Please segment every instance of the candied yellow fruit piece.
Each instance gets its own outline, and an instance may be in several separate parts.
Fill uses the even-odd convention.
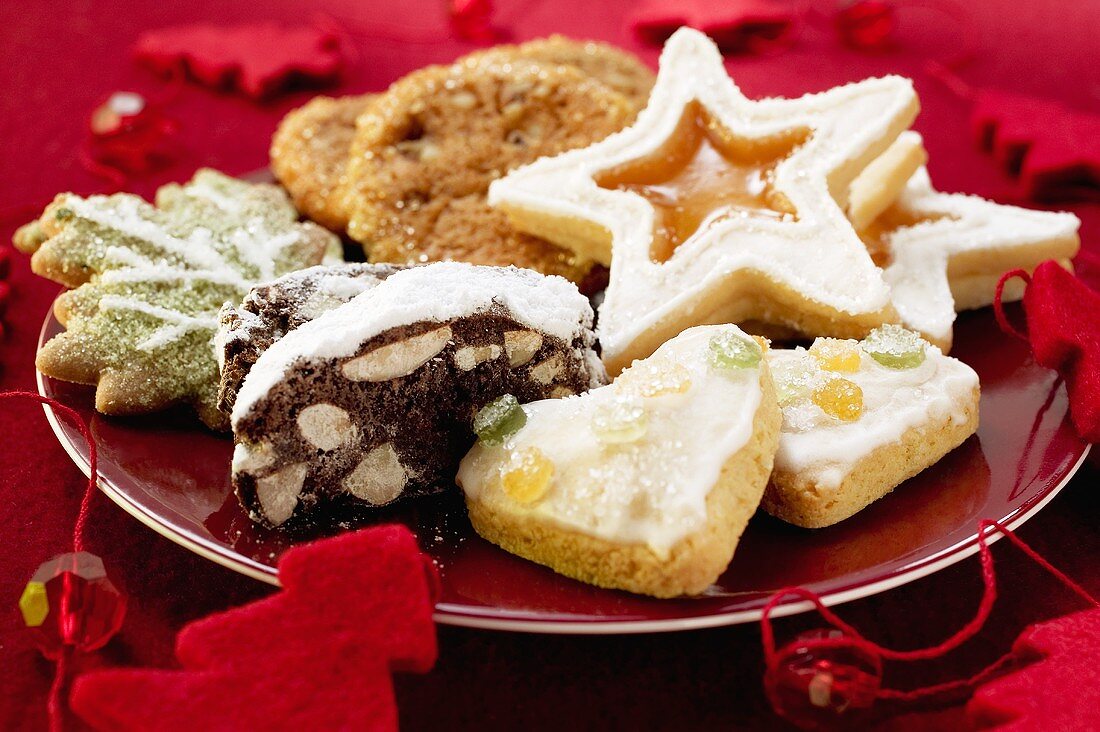
[[[834,372],[851,373],[858,371],[861,365],[861,350],[857,342],[848,340],[829,338],[819,338],[814,341],[808,352],[815,357],[823,369]]]
[[[548,491],[555,472],[554,464],[542,451],[535,447],[520,449],[513,454],[501,475],[502,488],[509,497],[521,504],[532,504],[542,499]]]
[[[851,422],[859,419],[863,411],[863,390],[855,383],[845,378],[833,378],[813,391],[812,401],[827,414],[843,421]]]
[[[599,441],[608,444],[622,444],[634,442],[645,436],[648,426],[648,417],[644,406],[637,398],[621,397],[598,406],[594,411],[591,424],[594,433]]]
[[[682,365],[669,361],[638,362],[625,371],[616,382],[624,393],[644,397],[654,397],[687,392],[692,384],[690,371]]]

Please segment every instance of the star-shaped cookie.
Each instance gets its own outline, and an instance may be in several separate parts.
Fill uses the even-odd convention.
[[[796,99],[748,100],[727,75],[717,48],[705,35],[687,28],[677,31],[666,44],[651,101],[633,126],[586,148],[539,160],[495,182],[490,189],[490,202],[506,210],[516,226],[599,261],[611,261],[611,279],[599,317],[604,361],[614,374],[688,327],[711,323],[758,321],[816,334],[859,336],[895,317],[886,284],[845,214],[850,185],[863,168],[885,151],[916,115],[918,103],[910,81],[897,77],[873,79]]]
[[[991,305],[997,281],[1004,272],[1018,268],[1031,269],[1044,260],[1055,259],[1067,267],[1079,248],[1079,219],[1073,214],[1031,210],[995,203],[973,195],[939,193],[932,186],[927,170],[922,167],[915,173],[898,199],[860,233],[891,289],[891,298],[902,322],[945,350],[950,348],[956,311]],[[907,131],[895,142],[895,147],[920,145],[919,134]],[[1005,299],[1018,299],[1023,293],[1018,281],[1005,291]]]

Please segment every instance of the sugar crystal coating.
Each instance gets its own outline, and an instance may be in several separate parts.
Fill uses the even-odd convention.
[[[600,441],[606,444],[623,444],[635,442],[645,436],[648,428],[648,417],[644,406],[639,399],[630,397],[619,397],[597,407],[592,415],[591,424],[593,432]]]
[[[755,368],[760,362],[763,352],[759,343],[741,336],[731,331],[725,331],[711,338],[709,343],[708,360],[712,367],[727,370],[734,369]]]
[[[656,397],[687,392],[691,387],[691,373],[680,364],[662,359],[638,362],[625,371],[616,382],[623,393],[644,397]]]

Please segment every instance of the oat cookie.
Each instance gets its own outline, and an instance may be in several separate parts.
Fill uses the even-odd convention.
[[[471,520],[480,535],[507,550],[579,580],[602,586],[662,597],[701,593],[726,569],[748,521],[756,509],[766,485],[778,439],[780,416],[761,345],[732,325],[696,327],[663,344],[650,358],[635,363],[611,385],[578,396],[523,405],[524,417],[503,440],[480,440],[461,463],[457,481],[465,492]]]
[[[341,206],[340,187],[344,186],[350,149],[355,133],[356,120],[375,95],[366,94],[336,98],[319,96],[285,116],[273,137],[270,154],[272,172],[289,193],[295,205],[305,216],[334,231],[341,232],[347,228],[347,217]]]
[[[354,298],[296,327],[264,350],[251,366],[238,391],[231,415],[235,444],[232,479],[242,503],[255,520],[269,526],[331,523],[359,509],[386,505],[402,497],[437,492],[451,486],[459,460],[474,440],[474,414],[492,401],[501,409],[510,404],[572,394],[603,383],[607,377],[593,349],[592,308],[574,285],[562,279],[515,268],[482,267],[463,263],[437,263],[394,272]],[[258,321],[247,333],[265,340],[271,327],[280,328],[284,314],[279,298],[272,298],[269,309],[257,308]]]
[[[634,113],[626,98],[576,69],[563,65],[548,66],[500,57],[490,53],[449,66],[422,69],[397,82],[370,104],[359,119],[348,175],[345,204],[350,216],[349,235],[365,244],[370,262],[413,263],[448,259],[494,265],[512,264],[580,280],[590,267],[571,252],[514,230],[503,214],[488,207],[484,198],[490,182],[513,168],[542,156],[589,144],[624,126]]]
[[[339,240],[316,224],[301,224],[285,193],[275,186],[244,183],[211,170],[201,170],[188,185],[166,185],[157,191],[155,207],[132,195],[93,196],[59,195],[38,220],[17,232],[15,246],[33,255],[31,262],[34,272],[74,289],[59,296],[53,310],[67,330],[46,343],[37,354],[36,367],[46,375],[68,381],[96,385],[96,409],[114,415],[149,413],[180,403],[193,406],[204,423],[215,429],[227,429],[228,417],[217,409],[219,377],[213,342],[219,308],[226,302],[239,302],[256,282],[327,260],[339,261]]]
[[[773,472],[761,506],[769,513],[798,526],[817,529],[848,518],[942,458],[976,431],[979,418],[979,379],[973,370],[899,325],[885,325],[862,341],[818,338],[809,350],[772,350],[767,354],[784,420]]]
[[[272,140],[271,163],[274,174],[287,189],[299,210],[310,218],[335,231],[345,231],[348,222],[338,190],[344,183],[357,118],[375,95],[365,94],[339,98],[319,97],[287,114]],[[626,97],[636,111],[644,106],[655,79],[654,74],[637,57],[606,44],[590,41],[576,41],[556,35],[516,45],[502,45],[473,55],[497,54],[502,57],[575,67]]]

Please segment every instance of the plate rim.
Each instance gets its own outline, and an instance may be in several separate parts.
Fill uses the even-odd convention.
[[[478,612],[444,603],[437,603],[432,616],[435,622],[444,625],[482,630],[559,635],[620,635],[677,632],[737,625],[760,621],[763,608],[723,612],[699,617],[650,620],[546,620],[524,619],[511,610],[508,617],[500,617],[491,612]],[[97,471],[96,485],[114,503],[155,533],[216,564],[258,581],[274,586],[280,586],[277,575],[261,565],[226,555],[200,538],[187,536],[129,499]],[[899,587],[935,573],[974,555],[979,550],[977,531],[930,557],[924,557],[876,581],[849,585],[820,595],[821,604],[830,607],[869,597]],[[1039,512],[1072,480],[1090,453],[1093,444],[1086,442],[1080,456],[1056,485],[997,520],[1011,530],[1017,529]],[[87,477],[91,477],[91,466],[69,438],[51,405],[43,403],[42,408],[56,439],[77,468]],[[815,608],[813,603],[804,600],[780,604],[770,614],[776,618],[805,613]],[[45,375],[35,367],[35,379],[39,395],[46,397]],[[43,319],[37,346],[41,346],[52,317],[52,307]],[[1003,537],[999,532],[987,536],[990,546]]]

